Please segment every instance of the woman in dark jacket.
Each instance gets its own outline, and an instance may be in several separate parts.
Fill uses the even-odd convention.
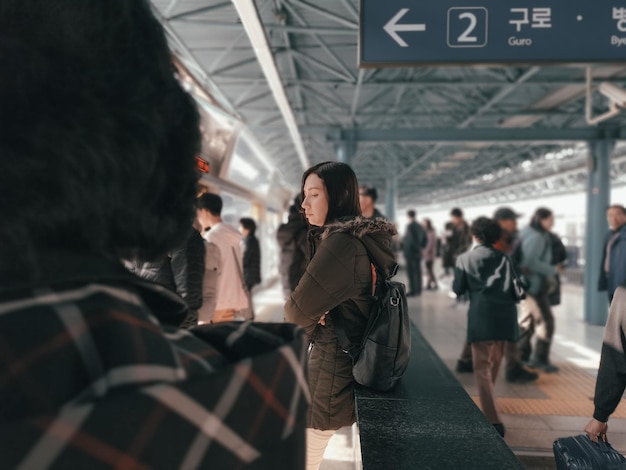
[[[256,222],[251,218],[240,218],[240,231],[243,236],[242,240],[244,245],[243,256],[243,278],[248,292],[251,292],[253,286],[261,283],[261,255],[259,242],[255,234],[256,230]]]
[[[312,229],[309,234],[311,259],[303,276],[285,306],[286,319],[303,327],[313,345],[308,364],[308,374],[312,403],[309,413],[307,435],[307,470],[318,469],[329,439],[338,428],[352,424],[355,420],[354,397],[354,383],[351,359],[338,345],[332,317],[342,316],[347,336],[354,342],[361,342],[372,301],[372,289],[371,258],[387,274],[396,263],[391,247],[391,238],[396,232],[394,226],[382,219],[368,220],[360,217],[357,179],[351,168],[343,163],[327,162],[316,165],[305,172],[302,181],[302,208]]]
[[[503,437],[504,429],[495,401],[494,386],[503,356],[506,342],[517,341],[518,335],[516,297],[513,285],[513,267],[509,259],[492,245],[500,238],[500,227],[498,223],[485,217],[480,217],[471,225],[471,232],[478,246],[457,258],[453,288],[457,296],[469,292],[470,302],[468,314],[468,329],[467,338],[472,350],[473,370],[483,413]]]

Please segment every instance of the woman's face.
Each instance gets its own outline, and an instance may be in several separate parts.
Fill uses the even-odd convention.
[[[310,224],[314,226],[324,226],[328,212],[328,194],[323,180],[317,175],[313,173],[306,178],[303,190],[304,198],[301,206],[305,212],[305,216]]]
[[[554,224],[554,218],[552,215],[544,219],[541,219],[540,222],[544,230],[548,231],[552,231],[551,230]]]

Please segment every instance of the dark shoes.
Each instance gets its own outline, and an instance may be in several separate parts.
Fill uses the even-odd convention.
[[[534,369],[538,369],[544,372],[549,373],[556,373],[560,370],[558,367],[548,361],[540,361],[536,359],[532,359],[528,364],[528,366]]]
[[[526,383],[534,381],[538,378],[538,374],[534,372],[528,370],[521,366],[515,368],[506,372],[506,381],[513,383]]]
[[[503,424],[501,423],[495,423],[493,425],[496,430],[500,435],[503,439],[505,435],[505,428]]]
[[[473,364],[470,362],[459,360],[457,362],[456,368],[456,372],[459,373],[473,373]]]

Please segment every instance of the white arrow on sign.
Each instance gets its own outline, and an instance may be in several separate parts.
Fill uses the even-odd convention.
[[[403,31],[426,31],[426,24],[404,24],[400,25],[396,23],[410,10],[407,8],[403,8],[382,28],[402,47],[408,47],[408,44],[396,33]]]

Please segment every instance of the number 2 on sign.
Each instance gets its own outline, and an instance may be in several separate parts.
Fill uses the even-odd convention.
[[[488,13],[486,8],[482,7],[456,7],[448,9],[448,46],[457,48],[466,47],[484,47],[487,43],[487,27]]]
[[[476,27],[478,21],[475,14],[468,12],[464,12],[459,15],[459,19],[467,19],[471,22],[467,28],[457,39],[459,43],[463,42],[464,43],[476,43],[478,40],[477,36],[470,36],[474,31]]]

